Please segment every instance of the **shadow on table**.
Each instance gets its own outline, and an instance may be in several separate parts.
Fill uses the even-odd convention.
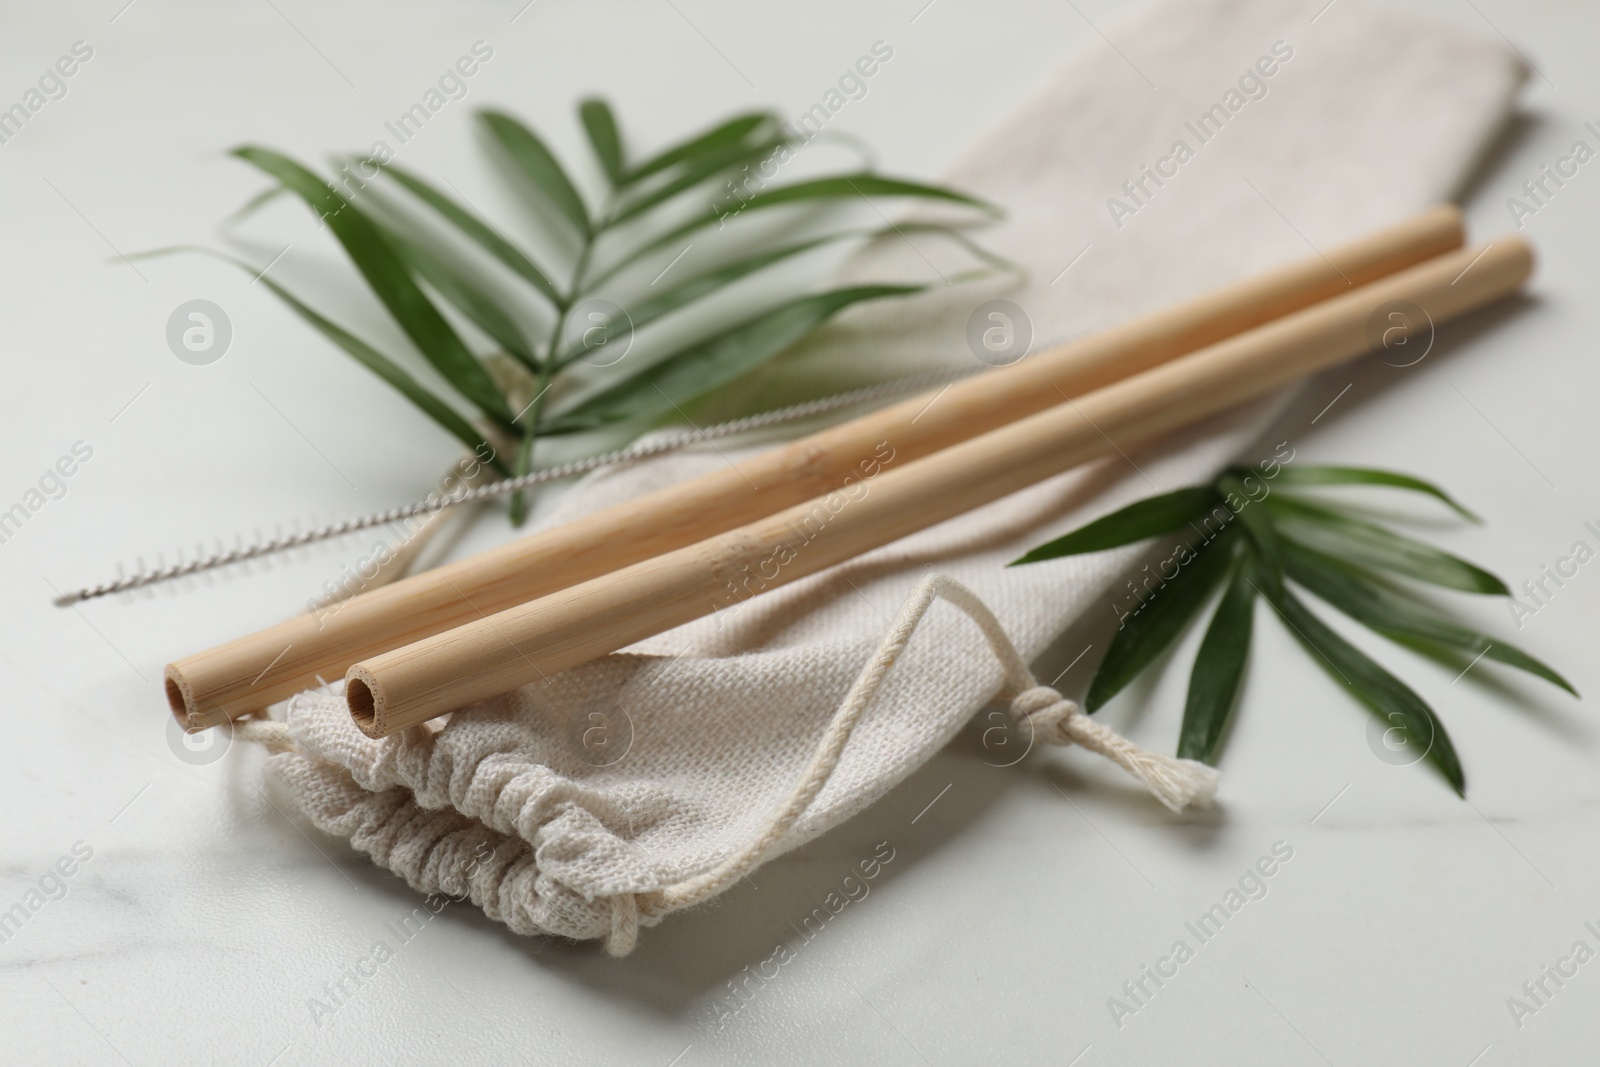
[[[1027,781],[1057,785],[1063,822],[1079,822],[1072,798],[1093,792],[1097,806],[1125,804],[1146,820],[1194,821],[1194,816],[1170,816],[1130,779],[1125,788],[1078,777],[1067,760],[1032,756],[1009,768],[984,763],[981,712],[974,724],[935,757],[863,814],[806,846],[761,866],[749,879],[702,907],[670,915],[660,925],[641,931],[638,949],[622,961],[606,957],[597,943],[575,943],[546,939],[519,939],[531,963],[562,974],[625,1006],[715,1030],[720,1013],[738,1008],[741,997],[762,996],[760,974],[782,982],[782,951],[802,958],[812,940],[859,936],[865,927],[835,928],[827,902],[831,896],[841,917],[856,908],[872,908],[872,898],[940,852],[960,852],[1002,795]],[[859,864],[887,853],[893,856],[869,882],[862,878]],[[864,884],[867,894],[845,905],[845,878],[853,876],[857,895]],[[996,879],[998,903],[1008,882],[1003,874]],[[1202,825],[1216,813],[1197,813]]]

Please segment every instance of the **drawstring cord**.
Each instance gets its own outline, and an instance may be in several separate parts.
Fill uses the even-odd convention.
[[[990,609],[969,589],[948,577],[934,575],[921,582],[838,708],[811,760],[786,803],[757,838],[713,868],[658,891],[642,894],[622,893],[612,899],[612,927],[605,946],[611,956],[628,955],[636,945],[641,910],[658,913],[696,905],[715,896],[758,867],[807,810],[829,780],[854,729],[934,601],[940,597],[960,609],[977,624],[1004,670],[1004,693],[1011,694],[1010,711],[1019,724],[1028,726],[1041,742],[1059,745],[1075,744],[1114,761],[1175,813],[1190,805],[1209,806],[1216,789],[1219,773],[1203,763],[1149,753],[1086,715],[1078,705],[1036,679]]]

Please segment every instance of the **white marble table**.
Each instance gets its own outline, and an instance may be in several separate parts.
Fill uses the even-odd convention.
[[[454,904],[402,944],[388,928],[418,903],[401,883],[281,810],[259,788],[260,755],[240,745],[214,762],[184,761],[170,743],[159,669],[169,657],[287,614],[368,547],[358,539],[176,591],[57,610],[50,589],[95,579],[144,553],[412,500],[449,446],[248,283],[191,259],[127,265],[107,257],[209,234],[260,183],[218,151],[242,139],[299,147],[364,145],[479,39],[494,56],[405,152],[422,169],[471,158],[467,109],[507,99],[575,144],[566,109],[577,92],[605,88],[637,130],[668,132],[747,100],[801,112],[875,39],[894,42],[894,67],[846,115],[896,171],[933,174],[1072,47],[1109,47],[1093,28],[1116,14],[1111,3],[713,3],[364,5],[115,1],[17,7],[0,42],[0,102],[8,103],[83,40],[66,88],[0,149],[0,310],[5,326],[0,509],[9,508],[81,441],[72,476],[0,548],[6,620],[0,647],[6,743],[0,749],[0,910],[24,908],[0,947],[0,1059],[7,1063],[667,1063],[1482,1064],[1593,1062],[1600,964],[1571,956],[1576,942],[1600,950],[1600,754],[1588,707],[1530,683],[1495,684],[1385,650],[1446,717],[1471,774],[1468,803],[1423,771],[1375,759],[1362,713],[1265,617],[1217,811],[1174,820],[1073,752],[995,770],[958,742],[873,810],[704,909],[651,930],[633,958],[519,937]],[[1370,367],[1317,384],[1300,412],[1308,458],[1397,465],[1442,480],[1490,520],[1483,528],[1440,527],[1436,536],[1521,586],[1600,524],[1595,415],[1600,164],[1590,164],[1526,224],[1543,264],[1527,301],[1447,337],[1439,354],[1401,376]],[[1596,11],[1581,3],[1436,0],[1415,6],[1514,40],[1539,64],[1516,125],[1468,191],[1469,217],[1481,233],[1511,226],[1505,200],[1600,118]],[[1598,565],[1584,567],[1523,624],[1518,640],[1593,691]],[[226,359],[201,368],[175,360],[163,336],[170,311],[195,297],[224,305],[236,335]],[[1170,745],[1182,703],[1182,669],[1106,713],[1152,746]],[[895,856],[869,892],[808,941],[793,926],[884,840]],[[1254,898],[1203,944],[1186,927],[1272,854]],[[349,979],[379,937],[397,945],[392,960]],[[1497,632],[1514,632],[1503,604],[1464,608]],[[1514,1019],[1507,1002],[1542,980],[1538,1011]],[[501,524],[481,523],[461,550],[506,536]],[[1355,384],[1313,428],[1317,406]],[[1162,963],[1181,938],[1193,958]],[[1138,1010],[1114,1020],[1109,997]]]

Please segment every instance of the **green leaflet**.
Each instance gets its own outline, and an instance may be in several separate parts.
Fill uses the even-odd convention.
[[[498,343],[531,370],[537,371],[538,360],[529,341],[507,311],[500,306],[487,290],[474,284],[447,261],[413,239],[385,225],[384,230],[404,262],[412,271]]]
[[[1544,663],[1505,642],[1448,621],[1414,607],[1354,567],[1290,543],[1286,555],[1288,577],[1357,622],[1394,641],[1431,650],[1447,650],[1491,659],[1540,677],[1578,697],[1577,691],[1564,677]]]
[[[796,343],[839,311],[855,303],[923,291],[924,286],[879,285],[843,288],[792,299],[645,367],[554,415],[545,427],[546,433],[569,433],[624,421],[654,419],[666,414],[745,373]]]
[[[992,215],[1000,214],[999,209],[983,200],[944,187],[861,172],[815,179],[763,189],[720,210],[715,207],[650,241],[625,258],[624,264],[632,262],[647,254],[674,245],[689,235],[733,216],[785,204],[822,200],[841,200],[887,196],[940,200],[975,207]]]
[[[669,313],[700,299],[740,279],[775,263],[853,234],[834,234],[759,253],[691,278],[627,308],[630,330],[637,330]],[[589,350],[580,342],[569,347],[556,361],[557,370],[589,355]]]
[[[456,411],[426,388],[401,367],[368,344],[329,320],[300,300],[284,287],[261,274],[254,266],[232,256],[199,246],[173,246],[136,254],[133,258],[149,258],[181,252],[190,252],[212,257],[228,263],[255,277],[306,321],[343,350],[387,382],[442,427],[480,456],[494,451],[481,433]],[[497,455],[488,462],[503,473],[507,470]]]
[[[814,199],[842,199],[852,197],[910,197],[943,200],[973,207],[995,216],[1002,214],[998,207],[979,198],[940,185],[880,176],[867,171],[851,174],[820,178],[764,189],[756,193],[743,206],[748,209]]]
[[[591,231],[590,217],[581,197],[560,163],[535,133],[512,116],[499,111],[483,110],[478,114],[512,162],[533,187],[539,190],[552,206],[570,222],[581,236],[587,237]]]
[[[274,184],[257,194],[224,220],[224,225],[231,225],[242,221],[255,213],[262,207],[288,192],[286,188],[280,184]]]
[[[411,273],[377,225],[318,176],[287,157],[265,148],[243,146],[232,151],[236,156],[259,167],[303,199],[325,221],[367,283],[421,353],[460,393],[494,418],[509,424],[512,414],[490,376],[411,277]]]
[[[1178,574],[1148,594],[1140,606],[1125,616],[1091,682],[1084,706],[1091,713],[1099,709],[1164,652],[1195,615],[1228,570],[1236,537],[1230,527],[1195,551],[1194,558],[1179,567]]]
[[[1426,757],[1458,794],[1464,796],[1465,780],[1459,760],[1446,731],[1429,706],[1415,692],[1328,627],[1291,594],[1286,593],[1277,606],[1285,621],[1316,658],[1391,730],[1399,732],[1407,746],[1415,745],[1424,750]]]
[[[1218,760],[1228,721],[1236,703],[1252,638],[1255,592],[1249,559],[1242,559],[1236,566],[1204,636],[1191,673],[1177,754],[1181,758],[1195,759],[1214,765]]]
[[[384,166],[384,171],[415,196],[452,224],[468,238],[530,283],[558,307],[564,305],[564,297],[541,269],[519,249],[471,212],[427,182],[391,163]]]
[[[771,112],[752,112],[736,116],[695,137],[678,144],[639,164],[625,175],[623,184],[630,186],[679,164],[743,141],[747,136],[777,126],[777,118]]]
[[[1221,497],[1212,485],[1184,488],[1136,502],[1092,522],[1068,534],[1033,549],[1007,566],[1015,566],[1122,546],[1174,531],[1199,521],[1222,506]]]
[[[1275,514],[1281,535],[1306,547],[1346,561],[1392,571],[1417,580],[1472,593],[1510,595],[1502,580],[1462,559],[1381,527],[1316,505],[1274,494],[1265,503]]]
[[[1348,466],[1285,466],[1280,467],[1275,479],[1280,486],[1313,486],[1370,485],[1410,490],[1434,497],[1470,521],[1481,522],[1479,518],[1439,487],[1429,482],[1401,473],[1378,469]]]
[[[1283,574],[1282,550],[1277,532],[1271,517],[1249,493],[1241,478],[1231,473],[1224,473],[1216,482],[1217,490],[1226,498],[1231,498],[1239,503],[1238,515],[1253,546],[1259,566],[1254,569],[1267,586],[1266,595],[1274,599],[1282,592]]]
[[[629,329],[636,330],[771,265],[825,245],[843,240],[858,239],[869,240],[892,233],[929,233],[953,239],[981,258],[1007,267],[1011,265],[981,249],[951,226],[927,223],[906,223],[896,229],[842,231],[761,252],[707,271],[628,307]],[[578,343],[569,347],[555,362],[557,371],[588,355],[590,350]]]
[[[606,221],[607,228],[613,227],[641,215],[687,190],[719,174],[748,163],[756,163],[788,142],[781,137],[752,144],[735,143],[696,157],[688,162],[678,176],[629,201],[624,207]],[[612,274],[619,268],[613,267]]]
[[[615,116],[606,102],[601,99],[590,99],[582,102],[579,109],[580,118],[593,150],[609,182],[614,186],[622,184],[625,174],[624,156]]]
[[[455,411],[425,388],[400,367],[372,347],[305,305],[277,283],[263,277],[261,281],[282,300],[308,322],[350,355],[377,374],[445,429],[479,455],[490,454],[492,466],[504,473],[504,464],[484,437]]]

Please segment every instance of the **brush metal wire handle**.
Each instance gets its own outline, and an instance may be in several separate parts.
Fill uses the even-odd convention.
[[[220,550],[163,567],[145,568],[129,575],[64,592],[51,601],[56,607],[66,607],[102,597],[127,592],[416,517],[423,516],[610,467],[686,448],[695,444],[788,423],[910,393],[989,369],[980,363],[974,366],[925,372],[708,426],[664,435],[619,449],[456,492],[284,535],[263,539],[228,550]]]

